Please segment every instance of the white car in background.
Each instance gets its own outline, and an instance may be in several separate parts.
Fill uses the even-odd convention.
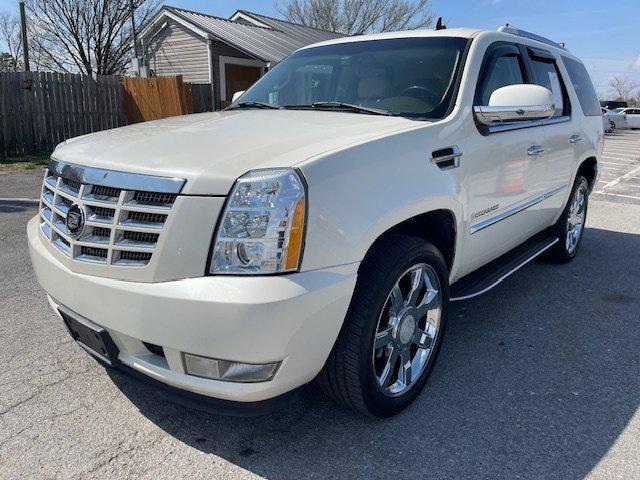
[[[624,120],[623,122],[626,126],[626,128],[635,129],[640,128],[640,108],[623,108],[616,114]]]
[[[607,115],[611,123],[613,123],[614,129],[640,128],[640,109],[636,108],[627,107],[623,108],[616,108],[608,111]]]
[[[605,133],[611,133],[615,131],[616,127],[616,125],[611,118],[609,110],[603,107],[601,109],[603,124],[603,126]]]

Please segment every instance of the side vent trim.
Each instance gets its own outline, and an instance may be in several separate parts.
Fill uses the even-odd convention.
[[[460,162],[460,158],[462,154],[458,146],[454,144],[454,146],[444,148],[436,150],[432,152],[431,163],[435,164],[442,170],[447,170],[459,167]]]

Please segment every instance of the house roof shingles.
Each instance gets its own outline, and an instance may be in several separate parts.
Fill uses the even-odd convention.
[[[267,62],[278,62],[296,50],[310,44],[339,37],[343,35],[294,24],[281,20],[245,11],[241,12],[270,27],[268,28],[251,25],[205,14],[166,5],[163,9],[174,14],[186,22],[218,39],[235,47],[254,57]]]

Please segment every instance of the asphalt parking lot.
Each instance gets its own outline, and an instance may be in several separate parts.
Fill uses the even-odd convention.
[[[58,318],[52,313],[30,267],[25,238],[25,224],[36,211],[36,203],[19,199],[37,198],[42,172],[33,171],[0,175],[0,441],[0,479],[37,478],[250,478],[289,479],[324,478],[535,479],[639,479],[640,469],[640,132],[622,131],[606,137],[602,174],[591,201],[586,235],[577,259],[564,267],[537,260],[486,295],[453,306],[442,354],[427,389],[413,406],[397,417],[386,421],[367,419],[333,404],[310,386],[299,402],[272,416],[253,418],[228,418],[191,410],[163,401],[117,374],[108,373],[73,343]]]

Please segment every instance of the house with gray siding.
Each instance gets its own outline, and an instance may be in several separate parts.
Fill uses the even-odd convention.
[[[165,5],[152,20],[143,27],[139,36],[143,64],[147,66],[149,74],[155,76],[167,76],[182,75],[185,82],[210,85],[212,90],[213,108],[218,109],[228,106],[234,92],[244,90],[254,83],[269,68],[296,50],[310,44],[339,37],[336,33],[324,31],[247,11],[239,10],[228,19]]]

